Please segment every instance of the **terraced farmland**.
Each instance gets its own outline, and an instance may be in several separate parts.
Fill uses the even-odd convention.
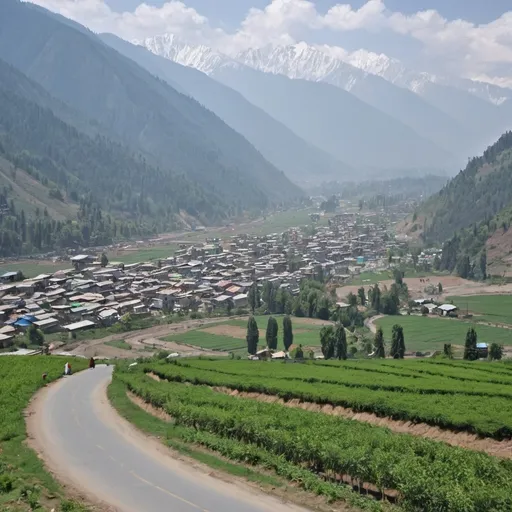
[[[121,366],[116,370],[114,380],[154,406],[165,410],[177,425],[190,429],[190,441],[234,459],[269,468],[332,500],[345,500],[361,508],[376,510],[390,507],[388,501],[407,511],[509,511],[512,507],[512,462],[416,436],[394,433],[389,429],[280,403],[270,403],[247,396],[234,396],[226,391],[262,393],[290,400],[339,405],[388,417],[424,422],[456,431],[465,430],[500,439],[512,437],[512,369],[506,364],[440,362],[434,361],[357,361],[295,364],[291,363],[193,359],[173,363],[152,361],[142,364],[134,371]]]

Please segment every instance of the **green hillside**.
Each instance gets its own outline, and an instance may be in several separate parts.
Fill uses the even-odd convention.
[[[470,227],[484,220],[490,219],[496,215],[503,209],[512,204],[512,132],[507,132],[493,145],[488,148],[482,156],[471,159],[466,168],[455,177],[438,193],[422,204],[410,219],[404,229],[410,234],[420,236],[425,242],[443,242],[452,236],[459,230]]]
[[[149,234],[178,227],[178,215],[183,211],[203,222],[214,222],[227,216],[230,210],[221,199],[184,176],[151,166],[141,157],[130,153],[127,148],[103,136],[89,137],[63,121],[44,105],[59,105],[44,90],[11,66],[0,60],[0,238],[0,256],[55,250],[62,247],[108,244],[115,240],[137,235]]]
[[[481,278],[487,275],[507,275],[512,264],[509,260],[512,248],[512,232],[508,232],[512,219],[512,132],[507,132],[493,145],[488,148],[481,157],[473,158],[464,170],[455,177],[438,193],[427,199],[398,229],[413,237],[417,237],[427,244],[443,243],[443,253],[439,263],[439,270],[455,271],[462,277]]]
[[[106,45],[93,34],[64,21],[40,8],[29,4],[10,0],[0,3],[0,53],[4,59],[47,90],[51,95],[75,109],[81,116],[92,120],[114,140],[121,141],[135,151],[141,152],[150,164],[161,169],[159,182],[163,183],[172,173],[183,174],[226,202],[230,209],[225,213],[235,213],[249,209],[259,209],[300,196],[302,191],[290,182],[283,173],[267,162],[251,144],[217,117],[194,100],[180,93],[133,62]]]

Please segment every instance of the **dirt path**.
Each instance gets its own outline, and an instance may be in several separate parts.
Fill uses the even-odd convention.
[[[376,316],[369,318],[364,321],[364,325],[368,328],[369,328],[371,332],[375,334],[377,331],[377,327],[375,324],[376,321],[380,319],[385,317],[385,315],[376,315]]]
[[[110,335],[102,339],[75,342],[66,346],[66,350],[75,355],[80,355],[88,357],[133,358],[140,356],[148,356],[151,350],[166,350],[188,356],[204,355],[209,356],[222,355],[222,352],[205,350],[195,346],[172,342],[162,341],[160,338],[181,333],[227,320],[227,318],[209,318],[211,319],[189,320],[177,323],[156,326],[141,330]],[[131,346],[133,350],[125,350],[105,345],[105,342],[123,340]],[[231,320],[239,317],[230,317]]]
[[[286,503],[263,493],[243,480],[216,471],[178,455],[155,438],[148,437],[119,415],[110,404],[106,395],[107,386],[110,381],[110,373],[107,368],[99,366],[93,371],[84,371],[49,386],[35,395],[26,413],[29,444],[38,453],[52,473],[72,491],[105,511],[136,512],[143,510],[206,510],[202,503],[209,503],[208,512],[220,512],[224,510],[238,510],[242,512],[306,512],[305,508]],[[67,400],[74,398],[81,404],[77,409]]]
[[[277,403],[287,407],[296,408],[342,417],[375,425],[388,428],[397,433],[405,433],[446,443],[451,445],[482,452],[502,458],[512,459],[512,440],[499,441],[488,438],[480,438],[475,435],[463,432],[454,432],[425,424],[394,420],[369,413],[358,413],[344,407],[318,404],[310,402],[301,402],[297,399],[287,401],[275,396],[258,393],[241,392],[223,387],[214,387],[213,390],[232,396],[237,396],[256,400],[268,403]]]

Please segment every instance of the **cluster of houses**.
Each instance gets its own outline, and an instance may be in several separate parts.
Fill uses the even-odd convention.
[[[457,306],[448,303],[444,304],[436,304],[433,298],[422,298],[418,299],[415,299],[414,302],[419,310],[424,308],[428,310],[428,314],[435,314],[440,316],[453,317],[458,317],[458,310]]]
[[[222,241],[216,239],[181,247],[175,254],[164,260],[131,264],[112,264],[102,267],[98,257],[85,254],[72,256],[69,269],[18,281],[18,272],[8,272],[0,276],[0,348],[11,346],[15,336],[34,325],[44,333],[63,332],[72,336],[78,331],[99,327],[111,326],[127,313],[147,315],[157,312],[201,311],[210,313],[220,308],[246,308],[248,304],[248,292],[254,282],[270,281],[294,294],[298,293],[301,280],[329,275],[342,281],[359,272],[363,265],[384,257],[389,246],[385,229],[351,214],[339,214],[330,219],[329,226],[316,228],[313,232],[297,228],[293,228],[284,233],[262,236],[238,235]]]

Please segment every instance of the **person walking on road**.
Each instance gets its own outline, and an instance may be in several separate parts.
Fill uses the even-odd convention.
[[[95,367],[95,361],[93,357],[91,357],[89,363],[89,367],[90,369],[94,369]]]

